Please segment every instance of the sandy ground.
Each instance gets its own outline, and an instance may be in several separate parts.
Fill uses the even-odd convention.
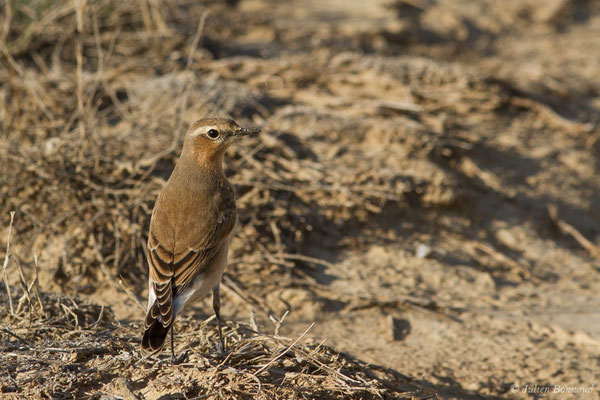
[[[76,296],[87,303],[111,308],[123,342],[136,342],[143,311],[138,304],[146,295],[143,244],[153,198],[168,175],[179,150],[177,132],[203,114],[218,113],[263,127],[265,134],[255,142],[235,145],[226,168],[238,192],[241,227],[234,240],[223,293],[223,313],[233,333],[254,314],[260,330],[274,330],[269,315],[278,318],[289,311],[279,333],[295,340],[312,322],[316,323],[302,340],[325,344],[355,360],[389,369],[387,382],[396,382],[395,392],[381,392],[383,397],[484,398],[600,398],[600,127],[600,7],[593,1],[558,0],[546,1],[293,1],[243,0],[235,6],[192,7],[188,4],[158,8],[162,20],[148,10],[148,23],[156,35],[139,36],[143,52],[127,41],[103,67],[110,76],[98,85],[106,92],[91,124],[109,149],[102,155],[115,175],[98,184],[124,191],[109,203],[127,210],[88,232],[83,211],[80,223],[69,223],[64,210],[54,211],[63,198],[46,190],[41,199],[14,185],[17,179],[47,186],[41,174],[15,175],[3,167],[3,239],[8,235],[9,210],[16,210],[12,246],[32,277],[32,254],[39,254],[41,291]],[[124,384],[104,377],[101,391],[85,393],[152,398],[185,398],[208,393],[196,388],[186,393],[157,383],[162,373],[136,374],[123,365]],[[4,124],[3,161],[19,163],[19,144],[52,154],[52,136],[63,127],[45,128],[16,115]],[[186,349],[186,339],[212,312],[207,298],[192,307],[179,323],[179,351]],[[62,91],[75,94],[76,62],[57,72],[49,55],[46,81],[70,81]],[[44,63],[31,54],[50,54],[41,48],[14,54],[14,62],[27,66],[23,74],[42,74]],[[18,397],[34,391],[16,372],[2,390]],[[69,201],[93,202],[106,191],[83,190]],[[8,73],[0,92],[6,115],[10,110]],[[95,62],[83,65],[86,85],[94,85]],[[28,337],[24,325],[5,318],[3,326]],[[305,398],[343,398],[342,392],[313,392]],[[121,42],[102,22],[102,43]],[[16,262],[9,262],[9,279],[18,287]],[[165,60],[151,63],[145,56],[163,52]],[[203,377],[183,373],[184,386]],[[121,181],[121,170],[130,173],[131,187]],[[52,168],[77,171],[77,164],[58,167],[48,161]],[[212,321],[201,330],[214,339]],[[74,135],[60,138],[76,138],[82,128],[71,122]],[[356,398],[369,398],[373,393],[355,392]],[[277,389],[262,395],[275,399]],[[190,61],[189,49],[198,44]]]

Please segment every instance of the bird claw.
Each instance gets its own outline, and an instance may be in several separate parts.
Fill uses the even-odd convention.
[[[217,353],[221,354],[221,355],[225,353],[225,346],[220,342],[216,342],[215,347]]]
[[[183,351],[180,355],[176,357],[174,356],[170,358],[170,362],[172,366],[180,364],[186,361],[190,352],[189,348],[188,350]]]
[[[188,350],[186,350],[176,359],[176,363],[178,364],[182,363],[186,361],[190,352],[189,348]]]

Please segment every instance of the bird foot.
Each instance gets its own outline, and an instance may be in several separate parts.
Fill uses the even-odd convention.
[[[187,361],[190,351],[189,349],[184,351],[178,356],[174,356],[170,358],[170,361],[171,365],[177,365]]]
[[[225,354],[226,352],[226,348],[223,343],[219,342],[218,341],[215,345],[216,352],[221,355]]]

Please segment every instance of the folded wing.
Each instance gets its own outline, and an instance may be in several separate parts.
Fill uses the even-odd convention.
[[[174,300],[188,288],[198,274],[202,274],[211,263],[212,258],[219,252],[222,245],[235,226],[236,216],[235,207],[222,212],[216,224],[209,230],[195,238],[186,238],[195,244],[189,247],[186,251],[175,254],[164,247],[158,240],[151,227],[148,243],[148,258],[151,286],[155,296],[154,302],[150,305],[145,320],[145,327],[142,342],[142,347],[146,352],[155,353],[162,350],[168,332],[178,310],[174,310]]]

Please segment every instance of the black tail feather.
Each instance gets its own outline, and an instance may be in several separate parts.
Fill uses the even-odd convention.
[[[172,319],[165,327],[160,317],[156,318],[151,318],[151,310],[146,317],[146,327],[143,334],[141,345],[142,348],[145,352],[153,354],[160,352],[163,348],[165,344],[167,335],[173,322]]]

